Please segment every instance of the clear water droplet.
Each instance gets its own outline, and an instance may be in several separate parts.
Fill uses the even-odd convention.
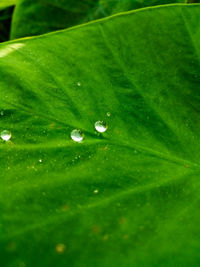
[[[108,111],[106,115],[109,117],[111,116],[111,113],[109,112]]]
[[[3,116],[4,115],[4,111],[0,111],[0,115]]]
[[[1,138],[5,141],[6,141],[10,140],[11,136],[11,132],[7,130],[5,130],[1,132]]]
[[[81,86],[81,82],[77,82],[77,86],[81,87],[79,86]]]
[[[108,127],[106,123],[103,121],[99,121],[95,122],[95,128],[98,132],[102,132],[101,133],[106,131]]]
[[[97,190],[96,188],[94,191],[94,194],[98,194],[99,192],[98,188]]]
[[[83,140],[84,136],[84,135],[80,130],[76,129],[71,132],[71,137],[73,141],[77,142],[81,142]]]
[[[42,159],[39,159],[39,162],[42,163]]]

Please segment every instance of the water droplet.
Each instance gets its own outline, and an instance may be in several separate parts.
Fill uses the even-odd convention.
[[[109,117],[111,116],[111,113],[109,112],[108,111],[106,115]]]
[[[77,142],[81,142],[83,140],[84,136],[84,135],[80,130],[76,129],[71,132],[71,137],[73,141]]]
[[[101,133],[106,131],[108,127],[106,123],[102,121],[99,121],[95,122],[95,128],[98,132],[102,132]]]
[[[77,82],[77,86],[81,87],[79,86],[81,86],[81,82]]]
[[[7,130],[5,130],[1,132],[1,138],[5,141],[6,141],[10,140],[11,136],[11,132]]]
[[[42,159],[39,159],[39,162],[42,163]]]
[[[99,192],[98,188],[97,190],[96,188],[94,191],[94,194],[98,194]]]
[[[3,116],[4,115],[4,111],[0,111],[0,115]]]

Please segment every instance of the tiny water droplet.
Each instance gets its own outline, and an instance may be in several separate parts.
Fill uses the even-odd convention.
[[[84,136],[84,135],[80,130],[76,129],[71,132],[71,137],[73,141],[77,142],[81,142],[83,140]]]
[[[108,111],[106,115],[109,117],[111,116],[111,113],[109,112]]]
[[[7,130],[5,130],[1,132],[1,138],[5,141],[6,141],[10,140],[11,136],[11,132]]]
[[[1,111],[0,114],[2,117],[4,115],[4,111]]]
[[[99,121],[95,122],[95,128],[98,132],[102,132],[101,133],[106,131],[108,127],[106,123],[103,121]]]
[[[39,162],[42,163],[42,159],[39,159]]]
[[[79,86],[81,86],[81,82],[77,82],[77,86],[81,87]]]
[[[96,188],[94,191],[94,194],[98,194],[99,192],[98,188],[97,190]]]

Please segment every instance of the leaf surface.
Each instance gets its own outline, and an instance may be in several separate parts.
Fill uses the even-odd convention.
[[[11,39],[28,36],[41,34],[49,32],[66,28],[84,23],[93,20],[109,16],[110,15],[129,10],[136,9],[148,6],[160,5],[174,3],[185,3],[185,0],[75,0],[77,1],[71,0],[20,0],[15,10],[13,19],[12,24]]]
[[[200,186],[200,85],[200,23],[199,19],[200,5],[172,5],[164,7],[149,8],[115,16],[82,26],[38,37],[19,40],[0,45],[0,131],[8,130],[13,134],[10,141],[0,141],[0,257],[2,267],[13,266],[90,266],[198,266],[200,261]],[[70,134],[73,129],[79,129],[86,135],[82,143],[75,143],[70,138]],[[99,136],[94,129],[94,123],[99,120],[107,121],[108,130]]]

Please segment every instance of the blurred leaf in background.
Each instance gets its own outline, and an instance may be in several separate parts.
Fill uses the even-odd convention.
[[[4,9],[0,9],[0,42],[3,42],[9,40],[10,36],[10,32],[11,20],[13,12],[14,7],[10,6],[12,7],[8,7]]]
[[[0,0],[0,42],[3,42],[9,40],[10,36],[10,29],[12,16],[14,8],[14,4],[15,6],[17,2],[17,0]]]
[[[114,14],[121,12],[144,7],[174,3],[185,3],[185,0],[47,0],[19,0],[19,4],[17,6],[15,10],[13,19],[12,24],[11,39],[14,39],[20,37],[35,35],[41,34],[69,27],[93,20],[105,17]]]

